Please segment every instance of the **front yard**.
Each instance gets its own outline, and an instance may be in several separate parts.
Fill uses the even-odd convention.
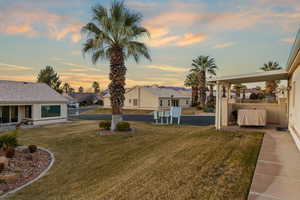
[[[125,135],[119,134],[107,136],[101,136],[97,135],[98,121],[76,121],[72,123],[52,125],[31,129],[24,130],[19,137],[20,143],[25,145],[34,144],[48,149],[53,152],[56,157],[56,161],[46,176],[15,194],[10,195],[6,199],[29,200],[27,199],[44,200],[48,199],[55,200],[109,200],[113,199],[120,200],[151,200],[155,199],[176,200],[186,199],[237,200],[243,200],[247,197],[263,135],[255,132],[218,132],[208,127],[182,126],[158,126],[142,123],[131,123],[136,129],[136,133],[132,135]]]

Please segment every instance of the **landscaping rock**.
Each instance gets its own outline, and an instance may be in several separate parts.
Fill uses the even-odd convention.
[[[7,168],[9,161],[9,159],[4,156],[0,156],[0,164],[3,163],[5,168]]]
[[[11,174],[0,175],[0,181],[4,181],[4,182],[9,184],[14,183],[17,181],[18,177],[16,173],[9,173]]]

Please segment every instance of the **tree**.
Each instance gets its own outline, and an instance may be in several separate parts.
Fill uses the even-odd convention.
[[[217,66],[216,66],[214,58],[210,58],[209,56],[200,56],[193,60],[192,65],[193,68],[189,71],[196,73],[199,81],[199,83],[198,90],[199,88],[200,105],[201,107],[205,107],[206,97],[206,89],[207,91],[206,82],[206,78],[207,74],[216,75],[216,72]]]
[[[38,75],[37,82],[44,83],[46,84],[53,89],[60,93],[62,92],[62,89],[60,88],[61,84],[62,83],[58,74],[54,71],[53,67],[49,66],[46,66],[45,69],[40,70],[39,74]]]
[[[243,90],[245,86],[241,84],[236,84],[234,85],[233,86],[233,87],[235,91],[236,97],[240,97],[241,95],[242,88]]]
[[[87,39],[83,47],[84,54],[90,54],[93,65],[97,63],[99,59],[110,61],[110,71],[109,78],[111,82],[108,87],[111,95],[112,117],[112,123],[111,130],[114,131],[117,123],[122,121],[122,108],[124,104],[125,96],[124,98],[125,90],[125,78],[126,72],[125,61],[130,58],[133,58],[137,63],[143,57],[149,60],[151,60],[148,48],[144,43],[137,41],[140,38],[150,37],[150,34],[147,29],[141,26],[142,16],[141,14],[130,10],[125,6],[123,1],[113,1],[109,9],[106,8],[101,5],[98,5],[92,8],[92,20],[82,28],[82,32],[86,34]]]
[[[96,81],[94,81],[92,85],[93,90],[94,88],[94,93],[96,93],[100,92],[100,86],[98,82]]]
[[[280,82],[279,80],[275,81],[266,81],[266,93],[269,97],[270,96],[274,97],[275,95],[275,91],[278,86]],[[271,71],[283,69],[279,66],[279,63],[274,61],[273,63],[273,61],[269,61],[269,62],[264,64],[264,66],[260,68],[262,70],[268,72],[266,71]]]
[[[184,85],[187,87],[191,87],[192,89],[192,106],[196,105],[198,102],[198,88],[199,82],[197,76],[197,74],[195,73],[191,73],[189,74],[188,74],[185,80]]]
[[[71,88],[70,84],[66,82],[67,83],[64,83],[62,88],[63,92],[67,93],[71,92]]]
[[[79,94],[80,93],[83,93],[84,91],[84,89],[81,85],[78,89]]]

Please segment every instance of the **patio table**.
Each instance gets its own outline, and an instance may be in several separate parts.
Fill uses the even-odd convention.
[[[238,110],[238,122],[237,122],[239,126],[266,126],[266,110],[260,109],[242,109]]]

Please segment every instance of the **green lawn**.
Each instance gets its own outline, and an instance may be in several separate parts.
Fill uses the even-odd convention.
[[[77,121],[69,124],[51,125],[33,129],[23,130],[19,138],[21,144],[27,145],[34,144],[47,148],[55,154],[56,158],[55,164],[43,178],[18,192],[7,197],[6,199],[19,200],[109,200],[151,200],[155,199],[168,200],[201,199],[206,200],[242,200],[246,199],[255,167],[263,135],[255,132],[217,132],[209,127],[181,126],[158,126],[142,123],[131,123],[137,132],[133,135],[118,134],[109,136],[101,136],[97,135],[98,127],[96,121]]]

